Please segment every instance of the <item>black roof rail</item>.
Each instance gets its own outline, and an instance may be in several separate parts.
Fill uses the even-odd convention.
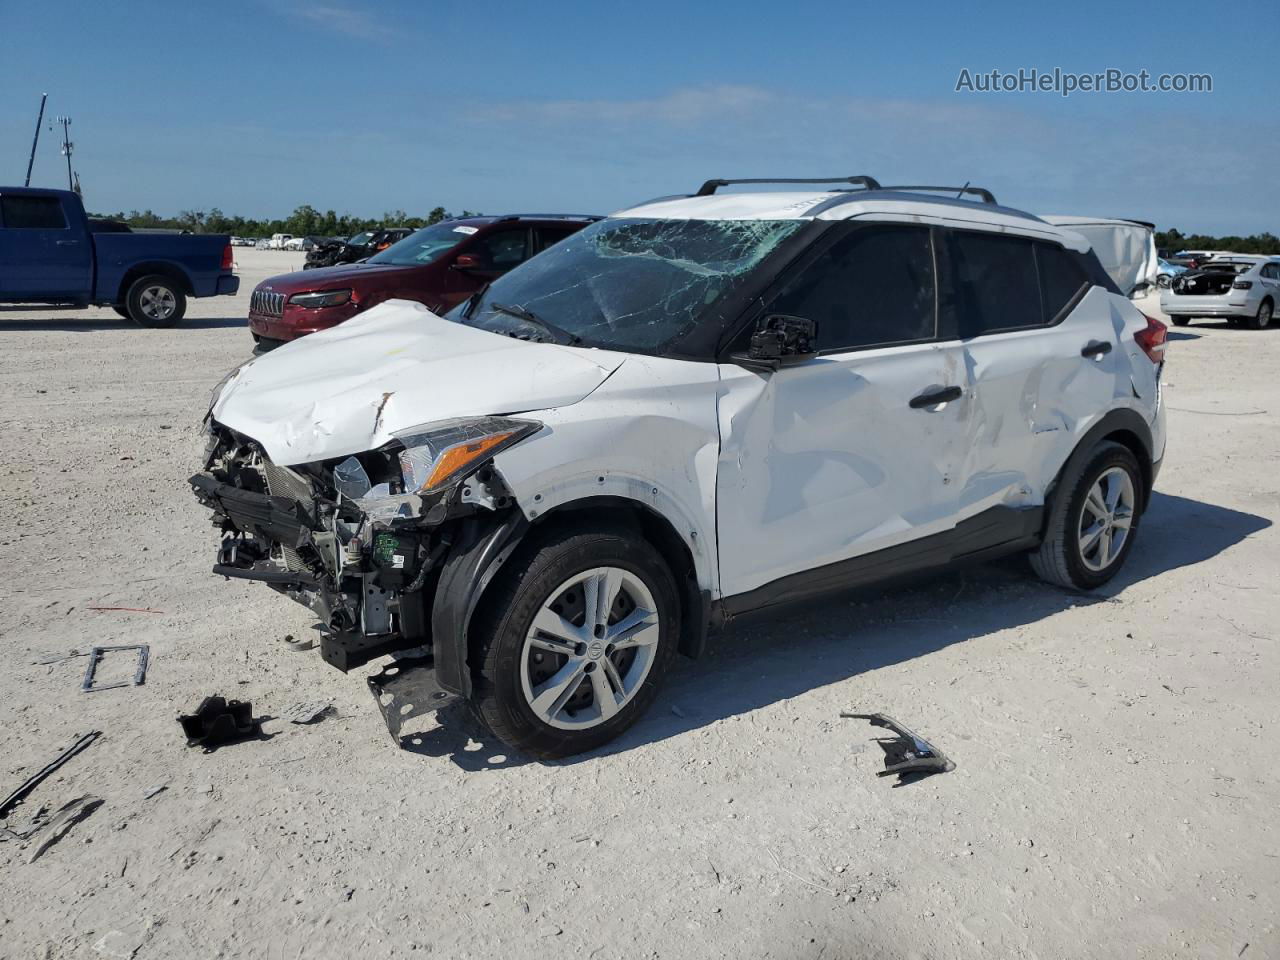
[[[602,219],[602,215],[543,213],[517,213],[505,215],[495,218],[495,222],[504,222],[525,219],[552,220],[581,220],[592,222]]]
[[[972,194],[980,197],[985,204],[998,205],[996,198],[989,190],[979,187],[974,187],[967,184],[961,187],[951,186],[935,186],[905,185],[885,186],[884,190],[907,192],[917,191],[922,192],[947,192],[959,194]]]
[[[812,184],[845,183],[855,186],[860,186],[870,190],[882,189],[880,184],[871,176],[852,176],[850,177],[816,178],[761,178],[739,179],[713,179],[705,181],[694,195],[699,197],[714,195],[719,187],[738,184]]]

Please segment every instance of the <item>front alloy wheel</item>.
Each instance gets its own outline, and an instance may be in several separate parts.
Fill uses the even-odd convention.
[[[638,577],[618,567],[597,567],[574,576],[557,587],[537,613],[525,639],[521,675],[523,693],[535,715],[548,726],[568,730],[588,729],[611,719],[633,699],[652,669],[661,632],[656,604],[650,591]]]
[[[475,709],[494,734],[513,748],[543,758],[562,757],[599,747],[627,729],[649,706],[678,643],[681,610],[675,579],[661,555],[637,530],[619,529],[564,529],[535,535],[509,560],[486,594],[471,632]]]

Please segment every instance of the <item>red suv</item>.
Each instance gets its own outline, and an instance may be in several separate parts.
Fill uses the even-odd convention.
[[[297,272],[270,278],[256,287],[250,299],[249,328],[260,351],[337,324],[374,305],[393,298],[418,301],[440,315],[471,296],[477,289],[543,250],[600,218],[593,216],[555,215],[511,215],[500,217],[475,217],[446,221],[422,229],[362,262]]]

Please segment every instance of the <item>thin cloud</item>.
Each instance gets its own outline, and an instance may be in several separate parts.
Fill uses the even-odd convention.
[[[367,11],[332,3],[290,3],[274,5],[281,11],[325,31],[350,38],[387,44],[396,38],[398,31],[378,20]]]

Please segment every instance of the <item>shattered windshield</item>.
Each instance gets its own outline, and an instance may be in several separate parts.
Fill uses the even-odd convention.
[[[450,312],[450,319],[499,333],[621,350],[653,350],[688,331],[710,305],[736,286],[783,241],[802,227],[805,221],[607,219],[594,224],[555,245],[494,282],[477,297]]]

